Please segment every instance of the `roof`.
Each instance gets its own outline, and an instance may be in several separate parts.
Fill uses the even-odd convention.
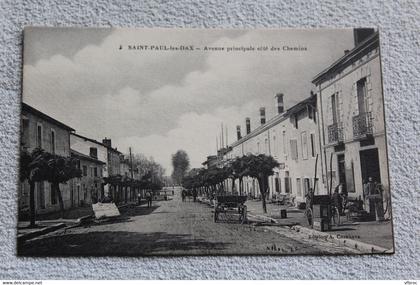
[[[316,95],[311,95],[311,96],[301,101],[295,105],[288,109],[283,113],[282,114],[278,114],[269,120],[263,125],[259,126],[248,134],[244,136],[239,140],[238,140],[230,145],[232,148],[260,134],[266,130],[290,117],[292,115],[300,111],[305,108],[308,104],[312,104],[316,103]]]
[[[73,135],[77,137],[81,138],[87,141],[89,141],[96,144],[100,145],[110,150],[112,150],[120,154],[123,154],[116,149],[111,147],[110,147],[105,144],[94,139],[89,138],[76,133],[72,133],[71,135]]]
[[[99,164],[107,164],[104,162],[87,155],[81,153],[72,149],[71,150],[71,156],[73,156],[81,159],[86,160]]]
[[[379,46],[379,34],[377,30],[376,32],[355,47],[343,56],[334,62],[328,67],[318,74],[313,78],[312,82],[316,85],[323,82],[328,79],[328,76],[332,73],[343,70],[346,67],[373,49]]]
[[[71,131],[75,131],[74,129],[67,125],[53,118],[42,112],[27,104],[23,102],[22,103],[22,111],[23,111],[34,114],[35,115],[66,130]]]
[[[315,94],[301,101],[287,110],[285,114],[286,116],[288,115],[292,115],[298,113],[302,110],[306,109],[307,105],[315,105],[316,103],[316,96]]]

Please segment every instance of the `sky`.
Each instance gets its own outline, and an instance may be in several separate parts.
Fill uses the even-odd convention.
[[[250,30],[132,29],[26,28],[24,35],[23,101],[75,129],[77,133],[100,141],[105,137],[112,139],[112,145],[127,154],[129,146],[136,152],[152,157],[165,168],[168,176],[172,172],[171,155],[179,149],[185,150],[189,155],[191,167],[200,167],[206,157],[216,153],[216,136],[220,135],[221,123],[228,129],[228,145],[236,140],[236,125],[240,125],[243,133],[245,132],[245,117],[251,117],[251,130],[259,126],[259,108],[265,106],[268,120],[275,115],[275,93],[283,93],[286,109],[309,96],[313,86],[311,82],[312,78],[344,54],[344,50],[353,48],[353,30],[295,30],[291,29],[275,30]],[[194,51],[181,50],[173,51],[128,49],[139,45],[158,46],[194,46]],[[226,47],[254,47],[255,51],[243,51],[227,52]],[[300,51],[284,51],[283,46],[305,48]],[[203,50],[207,47],[225,47],[224,51],[213,51]],[[268,47],[269,51],[258,51],[257,47]],[[271,47],[279,47],[279,51],[270,51]]]

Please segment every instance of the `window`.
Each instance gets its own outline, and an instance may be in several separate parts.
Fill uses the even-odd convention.
[[[337,108],[338,94],[334,94],[331,96],[331,100],[332,122],[333,124],[337,124],[338,122],[338,112]]]
[[[358,110],[359,114],[362,114],[366,112],[367,111],[366,102],[366,78],[363,78],[358,81],[357,82],[357,94],[358,106]]]
[[[268,144],[268,140],[266,137],[265,142],[265,147],[264,152],[265,154],[269,154]]]
[[[302,196],[301,185],[301,180],[300,178],[296,178],[297,194],[298,196]]]
[[[309,192],[309,188],[311,187],[310,183],[310,179],[309,178],[305,178],[303,179],[304,195],[305,195]]]
[[[279,177],[275,177],[275,190],[278,194],[279,193],[281,192],[280,179]]]
[[[292,139],[293,140],[290,140],[291,156],[292,160],[297,160],[298,158],[298,154],[297,141],[296,139]]]
[[[307,106],[308,118],[312,120],[316,123],[316,108],[313,106],[309,105]]]
[[[289,176],[289,171],[285,171],[285,193],[292,193],[291,180],[291,178]]]
[[[29,142],[28,137],[29,133],[28,128],[29,130],[29,119],[24,117],[23,117],[21,121],[21,142],[22,146],[29,146],[27,145]]]
[[[55,130],[52,129],[51,132],[51,150],[52,154],[55,154],[56,152],[56,141]]]
[[[315,139],[315,134],[311,133],[310,135],[311,151],[311,156],[314,157],[316,156]]]
[[[286,133],[287,132],[283,131],[283,153],[286,157],[287,154],[286,143]]]
[[[297,130],[298,128],[298,114],[295,114],[293,118],[294,120],[294,126]]]
[[[51,204],[54,205],[58,202],[57,201],[56,193],[53,188],[51,182],[50,185],[50,190]]]
[[[257,142],[257,154],[261,153],[260,152],[260,144],[261,143]]]
[[[274,134],[273,139],[274,153],[273,153],[276,158],[278,155],[278,146],[276,142],[276,137]]]
[[[94,167],[94,177],[97,177],[98,175],[98,171],[97,167]]]
[[[98,155],[97,157],[97,148],[93,147],[90,147],[90,157],[97,159]]]
[[[42,126],[41,124],[37,124],[37,130],[36,145],[37,147],[42,148]]]
[[[307,138],[307,134],[306,132],[302,132],[301,135],[301,145],[302,157],[303,159],[307,159],[308,157],[308,151]]]
[[[85,165],[83,165],[83,176],[87,176],[87,166]]]

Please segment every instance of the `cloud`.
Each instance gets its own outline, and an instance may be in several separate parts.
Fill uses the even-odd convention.
[[[144,153],[150,156],[163,165],[169,176],[172,170],[171,161],[171,155],[181,148],[189,154],[191,168],[197,167],[201,167],[201,163],[205,160],[207,156],[216,153],[216,138],[221,132],[221,125],[223,122],[228,129],[228,134],[229,142],[232,143],[236,137],[236,125],[226,125],[226,122],[231,122],[241,118],[245,118],[260,102],[257,100],[247,103],[239,107],[221,107],[211,112],[199,114],[195,112],[186,113],[179,117],[176,123],[176,127],[164,134],[154,134],[146,136],[134,136],[119,138],[114,142],[122,152],[126,151],[130,146],[134,146],[134,152]]]
[[[249,31],[227,30],[152,30],[116,29],[101,41],[95,40],[93,44],[85,37],[79,38],[87,43],[77,52],[58,54],[43,54],[39,60],[32,59],[24,67],[23,101],[71,126],[84,135],[98,139],[110,136],[120,149],[130,146],[147,155],[152,155],[167,168],[169,156],[179,148],[189,151],[194,166],[198,165],[206,156],[215,151],[215,137],[222,121],[230,127],[229,137],[233,139],[235,135],[234,126],[239,123],[244,131],[244,117],[251,117],[253,127],[258,119],[258,107],[265,106],[268,119],[275,114],[274,95],[278,92],[284,93],[286,109],[309,95],[312,77],[342,55],[344,50],[352,47],[352,30],[253,30]],[[127,50],[126,46],[138,44],[211,46],[216,47],[241,46],[307,46],[308,52],[206,52],[202,51],[188,52],[143,51]],[[31,42],[25,42],[25,51],[39,49],[49,44],[48,40],[37,42],[33,37]],[[69,42],[78,39],[72,32]],[[33,57],[38,52],[24,52]],[[63,50],[67,43],[62,39]],[[54,37],[39,37],[46,38],[52,41]]]

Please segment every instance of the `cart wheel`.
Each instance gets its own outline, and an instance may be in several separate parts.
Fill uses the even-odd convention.
[[[311,208],[307,208],[305,213],[307,218],[308,224],[312,229],[313,226],[313,212]]]

